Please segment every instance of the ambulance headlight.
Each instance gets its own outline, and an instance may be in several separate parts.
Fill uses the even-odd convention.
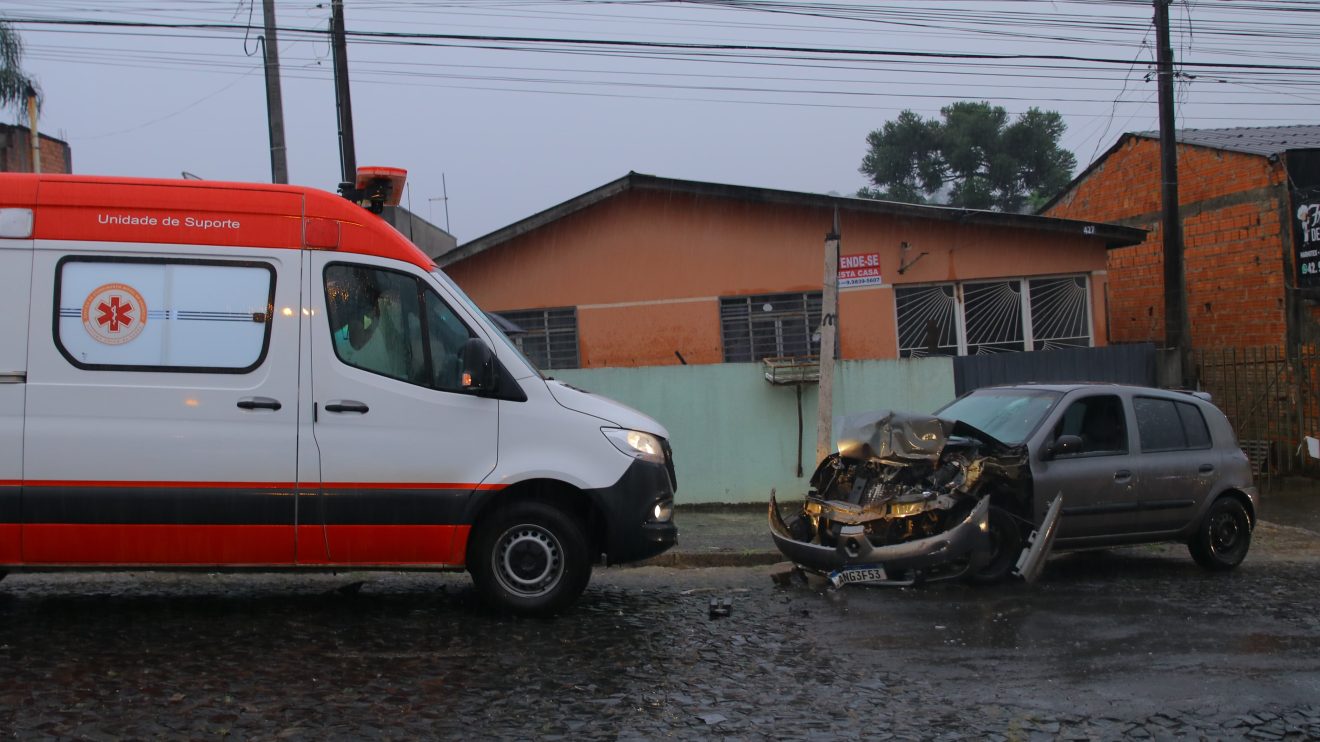
[[[623,453],[645,461],[660,464],[665,464],[663,448],[660,439],[653,435],[641,431],[613,428],[601,428],[602,432],[613,445]]]

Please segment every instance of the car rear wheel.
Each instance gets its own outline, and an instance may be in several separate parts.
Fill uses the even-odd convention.
[[[1188,546],[1191,555],[1200,566],[1213,571],[1231,570],[1243,561],[1249,549],[1252,531],[1252,523],[1242,503],[1229,496],[1216,501],[1207,512]]]
[[[1012,572],[1022,548],[1022,534],[1016,518],[1008,511],[992,505],[989,509],[989,533],[990,551],[985,566],[968,577],[970,581],[979,584],[992,584],[1004,581]]]
[[[589,581],[592,568],[586,537],[577,519],[557,508],[542,502],[528,501],[505,506],[480,524],[468,555],[468,567],[478,591],[486,602],[498,609],[519,613],[542,615],[558,612],[569,605],[582,593]]]

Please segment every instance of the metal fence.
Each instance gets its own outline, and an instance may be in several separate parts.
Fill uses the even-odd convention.
[[[1152,386],[1156,384],[1156,351],[1152,343],[1135,343],[1092,348],[1063,348],[1050,350],[961,356],[953,359],[956,391],[959,395],[981,387],[1026,382],[1108,382]]]
[[[1278,478],[1290,475],[1319,475],[1320,469],[1301,446],[1305,436],[1320,436],[1320,349],[1307,346],[1291,356],[1281,347],[1199,349],[1192,353],[1192,361],[1199,388],[1210,393],[1215,404],[1224,411],[1234,428],[1240,444],[1251,460],[1258,477],[1266,486],[1275,484]]]

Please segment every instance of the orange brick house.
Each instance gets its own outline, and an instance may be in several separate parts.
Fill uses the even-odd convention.
[[[516,340],[542,368],[706,364],[818,355],[825,240],[837,209],[840,231],[839,356],[844,359],[884,359],[1105,345],[1106,250],[1141,242],[1141,230],[1086,221],[898,203],[630,174],[465,244],[439,258],[442,268],[480,304],[528,330]]]
[[[1320,126],[1301,126],[1187,130],[1177,131],[1180,211],[1183,226],[1188,315],[1193,349],[1295,345],[1318,339],[1312,313],[1320,286]],[[1109,327],[1113,342],[1164,340],[1160,160],[1158,133],[1127,133],[1040,211],[1048,216],[1109,222],[1149,230],[1143,243],[1109,252]]]

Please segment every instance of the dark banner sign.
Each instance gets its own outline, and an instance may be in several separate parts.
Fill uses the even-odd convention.
[[[1307,150],[1287,152],[1287,164],[1293,221],[1293,239],[1296,261],[1296,283],[1301,288],[1320,288],[1320,151]]]

